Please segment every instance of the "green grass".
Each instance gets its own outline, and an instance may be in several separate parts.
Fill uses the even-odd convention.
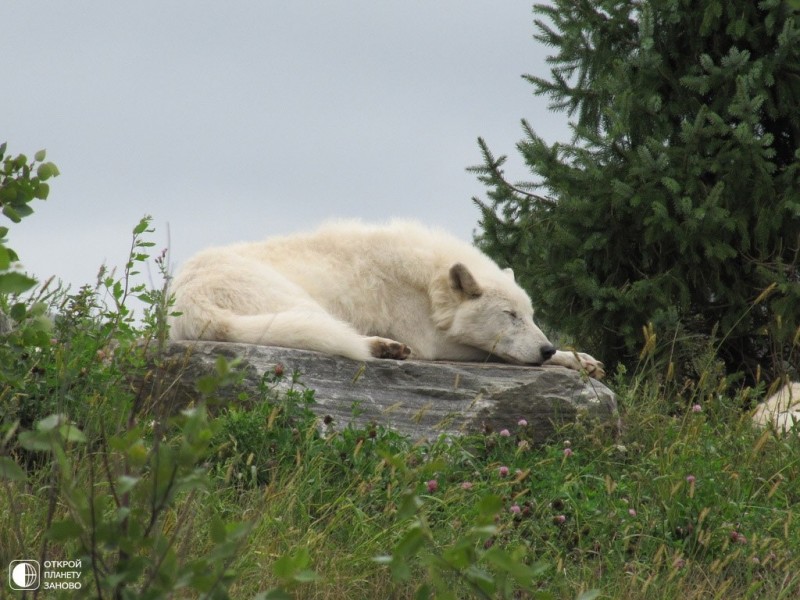
[[[302,386],[302,375],[268,373],[259,397],[243,397],[235,407],[214,404],[215,390],[236,383],[235,367],[220,361],[217,372],[202,382],[195,410],[173,417],[159,409],[170,396],[173,377],[157,350],[163,334],[164,297],[148,291],[149,312],[141,326],[119,308],[105,309],[99,299],[105,289],[124,300],[124,281],[109,281],[71,296],[59,291],[40,299],[61,315],[48,335],[14,333],[2,345],[4,375],[0,398],[0,565],[15,559],[83,560],[82,591],[44,592],[38,597],[380,598],[451,597],[666,599],[800,598],[800,537],[796,507],[800,501],[800,438],[753,430],[746,409],[764,390],[741,390],[711,367],[697,380],[676,381],[652,364],[632,375],[618,374],[609,384],[618,393],[623,427],[619,436],[584,420],[561,429],[546,446],[531,445],[526,426],[448,440],[414,442],[378,425],[361,430],[322,427],[309,409],[314,393]],[[17,325],[42,330],[35,310]],[[295,377],[290,393],[276,392],[279,378]]]

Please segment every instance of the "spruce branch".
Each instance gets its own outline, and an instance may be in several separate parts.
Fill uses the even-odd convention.
[[[528,186],[537,187],[535,183],[522,183],[512,184],[504,177],[504,172],[500,167],[507,161],[507,156],[503,155],[496,159],[489,149],[487,144],[483,138],[479,137],[478,141],[484,160],[484,164],[466,168],[468,172],[476,173],[481,181],[488,184],[500,185],[504,187],[508,190],[525,198],[531,200],[548,205],[552,205],[556,203],[554,199],[545,197],[523,189]],[[472,200],[479,202],[476,198]]]

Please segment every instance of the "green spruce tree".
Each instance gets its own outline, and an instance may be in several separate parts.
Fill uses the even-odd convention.
[[[479,139],[485,164],[473,168],[488,188],[488,200],[475,200],[483,213],[478,243],[496,260],[512,267],[533,298],[540,319],[576,339],[606,361],[636,360],[643,343],[642,328],[652,322],[660,340],[668,339],[670,352],[695,353],[698,340],[715,340],[729,371],[753,374],[761,366],[775,373],[798,369],[800,334],[800,18],[797,1],[710,0],[700,3],[683,0],[556,0],[550,5],[536,5],[536,39],[553,48],[550,77],[526,76],[538,95],[548,96],[552,109],[567,112],[574,135],[569,143],[546,144],[524,120],[525,138],[517,146],[534,177],[531,183],[511,184],[503,174],[504,157],[495,158],[484,141]]]

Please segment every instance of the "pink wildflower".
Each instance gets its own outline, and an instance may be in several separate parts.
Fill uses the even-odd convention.
[[[745,536],[738,532],[739,531],[733,530],[730,535],[731,542],[742,544],[746,544],[747,540]]]
[[[509,468],[506,466],[503,466],[499,467],[499,473],[501,477],[506,477],[509,473]]]
[[[567,458],[573,455],[573,452],[571,448],[568,447],[564,449],[563,453],[565,458]]]
[[[473,485],[472,482],[468,481],[464,481],[461,485],[461,488],[465,490],[469,490],[472,489]]]
[[[701,405],[699,404],[694,404],[692,407],[692,412],[695,413],[699,413],[703,410]]]
[[[510,437],[510,431],[507,429],[502,429],[499,433],[500,436],[505,437]]]
[[[434,479],[427,481],[427,489],[429,493],[431,493],[435,492],[438,488],[438,481]]]
[[[528,424],[527,420],[526,420],[523,418],[518,421],[518,426],[523,427],[527,426]]]
[[[566,520],[566,516],[562,514],[558,515],[553,518],[554,523],[559,524],[563,524]]]
[[[521,507],[517,504],[513,504],[509,509],[511,513],[516,514],[520,514],[522,511]]]

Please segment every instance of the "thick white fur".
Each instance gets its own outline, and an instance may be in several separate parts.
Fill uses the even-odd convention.
[[[411,348],[412,358],[431,360],[482,360],[492,355],[517,364],[542,364],[553,351],[552,345],[534,322],[530,297],[515,283],[511,270],[502,270],[476,248],[445,233],[410,221],[395,221],[385,226],[370,226],[353,220],[330,223],[314,232],[205,250],[188,261],[174,281],[175,310],[182,314],[171,321],[172,338],[229,341],[309,349],[365,361],[375,357],[375,343],[396,341]],[[585,354],[558,351],[547,362],[602,375],[602,364]],[[403,358],[409,353],[395,351],[392,358]]]
[[[788,382],[758,407],[753,414],[753,422],[760,427],[767,427],[771,422],[778,432],[788,432],[795,424],[800,422],[800,382]]]

